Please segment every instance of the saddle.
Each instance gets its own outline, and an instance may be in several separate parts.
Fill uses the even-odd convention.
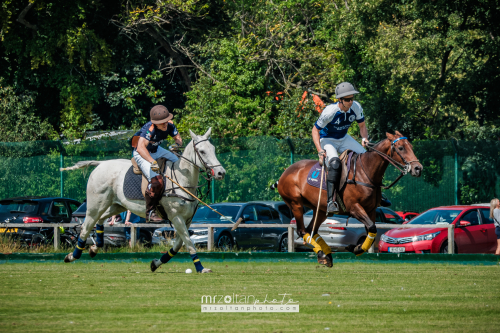
[[[145,197],[145,193],[149,182],[145,175],[143,174],[141,170],[138,166],[136,161],[135,158],[131,158],[132,166],[132,170],[133,174],[138,175],[142,175],[141,190],[143,197]],[[158,164],[160,169],[160,174],[164,174],[168,163],[166,158],[159,158],[157,161]],[[172,164],[171,161],[170,164]]]
[[[343,189],[347,181],[347,179],[350,169],[350,160],[348,161],[350,152],[352,157],[352,151],[346,150],[339,157],[342,163],[342,170],[340,186],[339,191]],[[320,182],[319,177],[321,174],[321,167],[319,162],[312,166],[308,174],[307,179],[307,183],[312,186],[318,188],[320,187]],[[322,190],[327,190],[326,181],[326,170],[324,171],[322,182]]]

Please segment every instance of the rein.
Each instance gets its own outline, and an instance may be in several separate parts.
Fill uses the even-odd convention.
[[[396,168],[400,171],[400,174],[393,183],[388,186],[379,185],[383,188],[388,189],[394,185],[405,175],[411,170],[411,163],[415,162],[419,162],[419,160],[406,161],[404,158],[395,147],[395,143],[400,140],[407,140],[407,137],[401,137],[391,142],[390,156],[374,148],[378,144],[374,144],[368,143],[368,148],[378,154]],[[392,157],[394,150],[399,156],[404,164],[397,161]],[[370,178],[366,172],[364,168],[363,163],[360,156],[360,160],[363,170],[371,182],[374,183]]]

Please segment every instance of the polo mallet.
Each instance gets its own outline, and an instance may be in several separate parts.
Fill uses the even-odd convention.
[[[225,219],[227,219],[226,216],[223,215],[215,210],[192,193],[174,180],[167,175],[163,175],[167,178],[172,182],[178,186],[187,193],[204,205],[209,208],[213,211],[221,216]],[[241,217],[236,223],[232,230],[236,229],[237,225],[238,225],[241,223],[242,219]]]
[[[321,167],[321,171],[320,184],[318,201],[317,208],[314,220],[313,227],[313,228],[309,237],[309,243],[311,241],[314,234],[315,226],[317,220],[317,216],[319,211],[320,201],[321,203],[322,185],[323,181],[324,169],[324,165],[325,163],[323,162]]]

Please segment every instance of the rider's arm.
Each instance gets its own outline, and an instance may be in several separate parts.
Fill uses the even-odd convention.
[[[320,152],[324,149],[321,148],[320,141],[320,133],[317,127],[313,125],[312,134],[313,141],[318,152]]]
[[[181,147],[182,145],[182,139],[180,135],[181,134],[178,134],[173,137],[173,138],[176,144]]]
[[[368,139],[368,133],[366,125],[366,124],[364,121],[358,124],[360,129],[360,133],[363,139],[366,139],[362,141],[363,146],[365,146],[365,143],[369,142]]]
[[[137,151],[141,156],[143,158],[149,162],[152,163],[155,161],[151,156],[147,148],[149,141],[142,137],[140,137],[139,140],[137,147]]]

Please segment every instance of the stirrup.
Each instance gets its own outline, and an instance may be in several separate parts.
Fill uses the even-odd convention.
[[[146,215],[146,221],[147,223],[154,222],[160,222],[164,220],[156,214],[155,209],[153,209],[148,213]]]
[[[339,212],[339,208],[337,203],[334,201],[329,201],[327,205],[327,212],[326,212],[328,217],[330,217],[334,215],[334,214]]]

